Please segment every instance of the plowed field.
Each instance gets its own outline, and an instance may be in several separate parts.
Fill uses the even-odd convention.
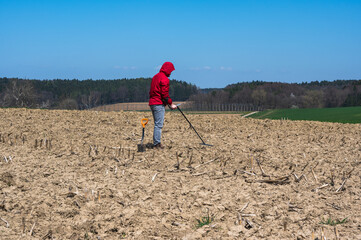
[[[163,144],[167,147],[162,150],[149,149],[145,152],[136,152],[142,131],[140,119],[147,116],[151,120],[146,127],[146,144],[151,142],[153,125],[150,113],[128,112],[62,111],[15,109],[0,109],[0,140],[0,239],[231,239],[304,239],[321,238],[322,233],[329,239],[361,239],[361,163],[361,124],[347,124],[293,121],[242,119],[239,115],[188,115],[189,119],[206,142],[215,146],[202,146],[197,136],[178,112],[167,112],[163,134]],[[208,218],[210,223],[200,227],[198,222],[205,223]]]

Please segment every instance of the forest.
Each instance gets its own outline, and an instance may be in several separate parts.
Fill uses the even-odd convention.
[[[241,82],[229,85],[221,89],[200,89],[195,85],[182,81],[170,80],[170,97],[176,101],[187,101],[199,104],[241,104],[260,107],[264,109],[291,108],[322,108],[356,106],[361,106],[361,80],[349,80],[319,81],[296,83],[269,82],[261,81]],[[50,80],[36,80],[13,78],[0,78],[0,107],[16,107],[58,109],[90,109],[96,106],[127,102],[147,102],[151,78],[122,79],[110,80],[64,80],[60,79]]]
[[[0,107],[20,107],[35,108],[58,109],[89,109],[97,106],[125,102],[147,102],[149,97],[149,91],[151,78],[122,79],[112,80],[64,80],[60,79],[50,80],[32,80],[13,78],[0,78]],[[185,101],[192,95],[196,94],[198,90],[196,86],[182,81],[170,80],[170,97],[177,101]]]
[[[296,83],[267,82],[261,81],[243,82],[229,85],[222,89],[206,89],[199,91],[199,93],[191,96],[189,100],[197,103],[218,104],[245,104],[262,107],[264,109],[293,108],[323,108],[336,107],[361,106],[361,80],[337,80],[335,81],[319,81]]]

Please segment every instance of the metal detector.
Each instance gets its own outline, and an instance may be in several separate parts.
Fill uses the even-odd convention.
[[[195,129],[191,123],[187,118],[179,107],[180,103],[179,105],[178,103],[177,108],[179,110],[183,116],[187,121],[190,125],[190,126],[195,132],[202,142],[201,145],[209,146],[213,146],[214,145],[206,144]]]

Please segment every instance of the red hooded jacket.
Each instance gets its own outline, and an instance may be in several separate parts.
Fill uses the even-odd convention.
[[[150,99],[149,100],[149,105],[162,105],[172,104],[172,100],[169,96],[169,81],[168,77],[170,76],[171,72],[175,70],[174,65],[170,62],[165,62],[162,66],[159,72],[152,79],[149,95]]]

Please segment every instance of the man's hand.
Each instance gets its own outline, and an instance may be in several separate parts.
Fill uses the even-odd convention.
[[[169,107],[174,110],[175,109],[177,108],[177,105],[173,104],[172,103]]]

